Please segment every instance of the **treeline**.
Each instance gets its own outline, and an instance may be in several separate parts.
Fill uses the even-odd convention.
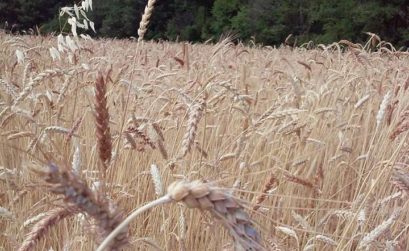
[[[409,0],[259,0],[157,0],[148,31],[145,37],[149,39],[204,41],[212,38],[217,39],[224,34],[229,34],[240,40],[273,45],[282,43],[288,35],[292,34],[291,43],[301,44],[310,41],[326,44],[344,39],[356,42],[365,42],[369,37],[363,32],[370,32],[378,34],[383,40],[388,41],[397,46],[409,47]],[[65,19],[58,16],[58,9],[63,6],[72,6],[74,2],[65,0],[2,0],[0,4],[0,15],[1,27],[18,31],[26,30],[38,26],[41,33],[45,33],[67,29],[65,25]],[[94,21],[97,33],[92,36],[112,37],[123,38],[132,36],[136,37],[140,19],[147,0],[94,0],[94,9],[89,15],[90,19]]]

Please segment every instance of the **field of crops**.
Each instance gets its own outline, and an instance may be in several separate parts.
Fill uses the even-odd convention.
[[[407,201],[409,189],[408,144],[406,131],[409,127],[409,54],[397,52],[387,44],[378,41],[376,52],[370,43],[363,47],[345,41],[328,46],[306,48],[246,46],[232,43],[227,39],[215,44],[207,44],[138,42],[130,40],[102,40],[74,42],[53,37],[12,36],[0,33],[0,250],[94,250],[132,211],[163,196],[167,199],[164,203],[139,214],[110,242],[108,250],[232,250],[408,250],[409,207]]]

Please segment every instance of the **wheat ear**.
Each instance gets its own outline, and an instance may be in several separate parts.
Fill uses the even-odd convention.
[[[376,123],[377,127],[379,127],[384,117],[386,110],[387,107],[390,101],[392,96],[392,92],[390,91],[388,91],[384,96],[379,108],[376,118]]]
[[[402,133],[408,130],[409,128],[409,110],[406,110],[400,117],[400,119],[396,125],[394,129],[390,135],[390,139],[393,140]]]
[[[64,73],[64,71],[59,69],[55,69],[51,70],[47,70],[39,74],[26,85],[25,87],[20,93],[14,100],[12,106],[16,106],[22,101],[31,93],[33,89],[39,85],[44,79],[51,78],[55,76],[60,75]]]
[[[68,207],[54,208],[46,213],[46,216],[36,223],[28,234],[18,250],[19,251],[28,251],[33,249],[38,241],[47,233],[50,228],[66,218],[76,214],[77,212],[75,206],[70,206]]]
[[[256,202],[254,206],[253,205],[253,210],[255,211],[259,209],[262,202],[267,198],[267,194],[269,190],[271,190],[275,183],[278,183],[278,181],[274,174],[272,172],[270,176],[267,180],[266,180],[262,190],[262,193],[256,198]]]
[[[64,195],[64,201],[75,205],[77,209],[95,219],[97,226],[99,238],[101,241],[103,239],[122,222],[122,213],[118,210],[112,210],[108,202],[88,187],[86,183],[81,180],[73,171],[72,169],[61,169],[57,166],[53,164],[49,164],[49,170],[42,174],[46,177],[46,181],[51,185],[51,192]],[[122,231],[115,237],[108,250],[115,251],[119,250],[128,244],[128,240],[127,229],[122,229]]]
[[[10,84],[6,81],[2,79],[0,79],[0,87],[8,94],[14,99],[17,97],[17,91],[15,87],[11,84]]]
[[[140,22],[138,32],[138,42],[143,40],[145,33],[146,33],[148,24],[149,24],[150,18],[152,14],[156,0],[148,0],[148,2],[146,6]]]
[[[169,196],[176,202],[183,202],[188,208],[196,208],[204,210],[209,210],[215,218],[219,220],[229,231],[234,240],[236,248],[239,250],[264,250],[258,231],[254,227],[252,221],[238,200],[228,193],[219,188],[215,187],[210,184],[203,183],[199,181],[195,181],[191,182],[176,182],[170,185],[168,189]]]
[[[187,154],[191,149],[194,143],[195,138],[197,133],[198,125],[203,114],[203,112],[206,106],[206,102],[207,96],[205,93],[204,95],[202,95],[200,99],[192,105],[190,109],[187,127],[187,130],[183,138],[182,143],[182,147],[181,152],[178,158],[179,159],[181,159],[187,155]]]
[[[95,85],[95,105],[96,127],[96,134],[98,145],[99,156],[102,162],[106,165],[108,165],[111,159],[112,155],[112,144],[109,125],[109,115],[107,102],[106,91],[106,82],[103,77],[101,73],[99,73],[96,80]]]
[[[404,192],[407,194],[409,194],[409,173],[404,170],[401,168],[396,166],[396,167],[393,168],[393,171],[391,179],[391,183],[396,186],[399,190]]]
[[[293,115],[298,114],[302,112],[305,112],[306,110],[295,109],[291,108],[287,110],[284,110],[273,113],[273,112],[275,108],[274,106],[272,107],[260,116],[260,117],[254,124],[255,128],[256,127],[260,126],[263,122],[269,119],[278,119],[284,117]]]
[[[401,210],[400,208],[396,209],[395,210],[390,217],[375,228],[364,237],[360,242],[358,246],[358,249],[363,248],[368,248],[376,239],[387,231],[390,227],[397,219],[400,216]]]
[[[116,236],[123,231],[122,229],[127,227],[129,223],[141,213],[156,206],[171,202],[181,202],[189,208],[195,208],[208,211],[223,225],[228,229],[231,236],[233,237],[236,250],[247,250],[262,251],[266,250],[261,243],[261,239],[258,232],[254,227],[252,221],[238,200],[228,193],[208,183],[203,183],[199,181],[188,182],[182,181],[172,183],[169,187],[166,195],[156,200],[149,203],[135,211],[130,215],[102,242],[96,251],[103,251]]]
[[[127,133],[132,137],[130,134],[133,134],[142,139],[144,144],[147,145],[149,145],[152,149],[156,149],[156,146],[153,140],[145,133],[141,130],[139,129],[139,125],[135,123],[135,126],[129,126],[125,133]]]

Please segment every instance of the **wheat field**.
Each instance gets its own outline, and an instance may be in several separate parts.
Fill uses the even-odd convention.
[[[106,250],[245,250],[408,250],[409,222],[407,195],[409,191],[408,144],[406,131],[409,127],[409,54],[395,51],[389,44],[380,42],[375,51],[369,42],[365,47],[345,41],[315,48],[282,46],[278,48],[233,44],[227,38],[215,44],[202,44],[116,40],[81,41],[81,47],[72,47],[51,57],[49,49],[56,46],[56,37],[15,36],[0,34],[0,250],[95,250],[105,237],[133,211],[166,194],[171,194],[169,202],[139,214]]]

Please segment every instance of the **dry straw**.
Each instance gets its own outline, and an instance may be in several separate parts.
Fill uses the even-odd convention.
[[[0,220],[4,235],[0,234],[0,242],[5,250],[17,250],[16,241],[27,239],[24,245],[36,250],[50,247],[90,250],[124,221],[119,209],[110,209],[118,202],[128,210],[148,199],[165,195],[166,202],[181,202],[176,206],[150,214],[139,214],[140,219],[129,225],[129,232],[139,240],[132,243],[154,243],[166,250],[182,249],[221,249],[231,233],[238,249],[261,250],[255,228],[243,205],[230,194],[240,189],[240,195],[253,200],[247,207],[253,209],[264,235],[283,250],[354,250],[361,240],[363,249],[384,249],[388,242],[406,237],[407,214],[402,213],[399,219],[381,224],[398,205],[403,207],[409,188],[408,162],[404,151],[398,154],[396,150],[407,145],[409,100],[406,96],[409,80],[406,61],[408,53],[396,52],[387,44],[379,42],[377,51],[370,52],[347,42],[311,49],[302,48],[245,46],[227,39],[218,44],[137,43],[127,40],[84,41],[82,48],[74,53],[61,53],[61,60],[52,62],[48,52],[54,39],[35,37],[28,38],[1,34],[0,99],[0,139],[3,143],[0,153],[0,201]],[[65,161],[65,168],[52,168],[42,175],[51,181],[52,195],[37,186],[36,178],[25,171],[36,159],[51,158]],[[166,190],[166,183],[173,178],[216,180],[227,185],[236,181],[233,188],[224,190],[208,183],[186,182]],[[82,213],[97,232],[93,234],[78,230],[81,226],[65,213]],[[155,1],[144,1],[148,3],[141,27],[139,40],[145,39]],[[391,182],[387,182],[382,165],[396,159]],[[15,65],[13,54],[16,49],[26,52],[26,65]],[[108,247],[120,248],[127,235],[127,228]],[[214,234],[212,222],[226,226],[226,234]],[[206,217],[187,211],[186,206],[198,208],[206,213]],[[119,148],[124,140],[136,151],[125,151]],[[112,74],[101,73],[96,76],[95,69],[112,68]],[[132,113],[141,115],[130,124],[124,123]],[[200,93],[204,89],[209,94],[202,107]],[[133,58],[142,60],[136,68],[128,65]],[[372,177],[377,186],[369,186],[370,194],[364,191]],[[29,219],[36,211],[48,214],[42,217]],[[299,76],[290,86],[286,76]],[[178,65],[174,58],[182,60],[191,69]],[[106,162],[112,170],[104,172],[101,162]],[[396,249],[407,250],[407,243],[402,242]],[[292,69],[283,63],[283,56],[292,64]],[[340,142],[336,135],[340,130],[345,136]],[[90,109],[96,114],[96,118],[87,116]],[[150,186],[152,194],[140,192]],[[117,149],[114,155],[111,150],[114,142]],[[122,82],[126,82],[129,88],[123,88]],[[63,211],[72,206],[75,211]]]

